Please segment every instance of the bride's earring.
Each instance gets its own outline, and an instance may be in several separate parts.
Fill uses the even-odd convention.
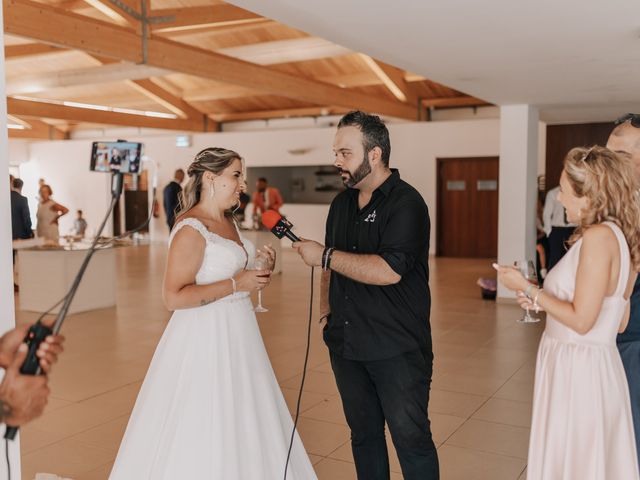
[[[215,195],[215,189],[213,184],[212,182],[211,187],[209,190],[209,199],[212,201]]]

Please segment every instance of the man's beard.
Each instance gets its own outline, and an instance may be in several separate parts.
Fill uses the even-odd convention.
[[[369,163],[366,153],[362,162],[353,173],[352,173],[347,170],[342,170],[341,168],[341,173],[345,173],[349,176],[342,181],[346,187],[352,188],[363,180],[367,176],[371,173],[371,167]]]

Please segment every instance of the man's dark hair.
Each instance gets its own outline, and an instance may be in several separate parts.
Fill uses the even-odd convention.
[[[19,190],[23,187],[24,183],[22,179],[18,178],[14,178],[12,184],[13,188]]]
[[[259,177],[258,180],[260,182],[268,183],[267,179],[264,177]]]
[[[388,129],[379,116],[367,114],[361,111],[351,111],[342,117],[338,125],[338,129],[349,126],[354,126],[359,128],[363,136],[363,146],[366,154],[377,146],[381,149],[381,160],[385,167],[389,167],[389,161],[391,148]]]

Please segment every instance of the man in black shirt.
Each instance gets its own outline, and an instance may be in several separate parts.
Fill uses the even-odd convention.
[[[636,280],[630,300],[630,315],[627,327],[624,332],[617,336],[617,343],[625,370],[628,382],[631,399],[631,405],[635,434],[637,455],[640,463],[640,275]],[[640,114],[628,114],[615,121],[616,126],[607,141],[607,148],[632,160],[636,168],[636,174],[640,180]]]
[[[321,315],[327,322],[324,328],[324,339],[330,351],[331,363],[351,431],[352,450],[359,480],[388,480],[390,475],[384,428],[387,422],[406,480],[434,480],[439,478],[438,457],[432,438],[427,410],[433,360],[429,320],[430,298],[428,283],[428,258],[430,227],[428,209],[420,194],[400,177],[398,171],[389,169],[390,144],[388,130],[379,117],[352,111],[340,120],[334,143],[335,163],[348,189],[337,196],[332,203],[327,221],[325,246],[313,241],[295,242],[294,246],[307,265],[323,267],[321,291]]]

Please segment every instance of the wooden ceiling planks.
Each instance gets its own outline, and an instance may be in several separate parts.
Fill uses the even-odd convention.
[[[284,89],[299,88],[307,80],[322,94],[317,99],[307,95],[281,95],[273,85],[265,90],[263,84],[235,81],[233,76],[215,79],[202,77],[200,69],[186,68],[178,62],[170,62],[162,67],[183,72],[139,81],[167,91],[145,94],[125,81],[99,85],[82,85],[48,89],[29,96],[169,113],[181,111],[176,105],[183,101],[183,110],[192,109],[230,121],[262,115],[267,118],[325,111],[329,106],[336,110],[346,108],[334,105],[334,99],[346,101],[341,92],[360,97],[363,109],[372,109],[376,103],[364,102],[365,98],[380,99],[383,105],[403,105],[383,83],[384,77],[370,68],[360,55],[282,24],[248,13],[235,24],[232,16],[242,10],[218,0],[153,0],[153,14],[174,12],[176,32],[157,26],[153,38],[171,38],[176,45],[192,45],[214,52],[220,52],[253,65],[268,65],[269,74],[291,83]],[[98,64],[91,57],[77,50],[58,50],[48,45],[5,34],[7,51],[15,54],[8,57],[6,69],[9,81],[26,75],[54,73],[59,70],[75,70]],[[405,86],[412,95],[410,105],[416,97],[422,99],[440,98],[457,100],[454,104],[461,105],[464,94],[417,76],[405,73]],[[114,24],[115,20],[111,19],[82,0],[47,0],[47,4],[67,7],[84,15]],[[120,39],[124,50],[122,57],[138,61],[139,41],[124,29],[126,40]],[[396,84],[403,84],[402,72],[391,66],[389,72]],[[409,110],[396,109],[394,114],[410,119]],[[210,15],[198,20],[197,12]],[[217,10],[221,23],[215,24]],[[436,106],[447,106],[444,100]],[[325,84],[330,88],[317,88]],[[155,46],[162,47],[162,41]],[[298,77],[302,82],[292,80]]]

